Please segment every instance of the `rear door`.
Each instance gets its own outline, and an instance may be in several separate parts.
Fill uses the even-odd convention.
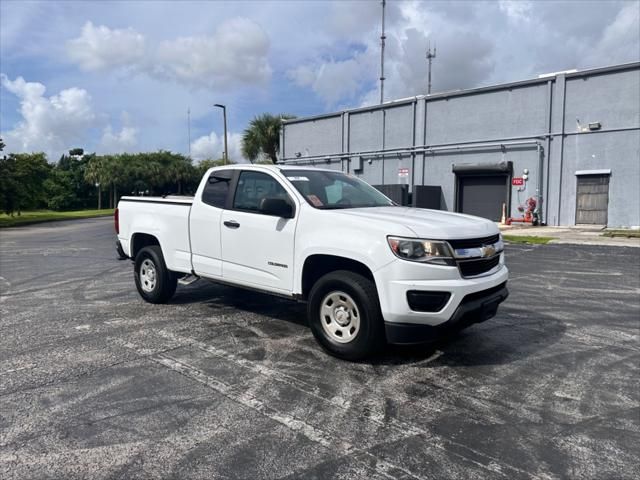
[[[221,220],[223,211],[230,195],[230,187],[233,175],[233,169],[215,171],[210,175],[200,198],[195,198],[190,213],[190,237],[193,269],[199,275],[216,278],[222,276],[221,235]]]
[[[584,224],[607,225],[608,219],[609,175],[582,175],[577,177],[577,196],[576,219],[576,224]]]
[[[229,281],[285,293],[291,293],[293,285],[294,236],[298,209],[291,193],[279,180],[269,173],[247,170],[242,170],[237,181],[237,185],[230,209],[223,212],[221,229],[223,265],[223,279]],[[297,211],[293,219],[287,219],[263,214],[258,210],[261,200],[268,197],[287,198]]]

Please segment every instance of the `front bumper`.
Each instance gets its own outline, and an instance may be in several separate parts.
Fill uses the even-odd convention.
[[[462,278],[457,268],[408,262],[400,259],[387,265],[373,273],[378,291],[382,316],[386,322],[395,323],[435,326],[448,322],[453,318],[462,302],[468,295],[494,288],[508,281],[508,270],[504,263],[504,258],[501,254],[500,263],[496,268],[486,274],[476,277]],[[411,309],[406,296],[409,291],[428,292],[449,292],[450,296],[444,307],[437,311],[416,311]]]
[[[406,345],[423,343],[438,339],[447,333],[470,325],[474,323],[482,322],[495,316],[499,305],[510,295],[505,282],[489,289],[469,294],[464,297],[449,320],[436,325],[432,325],[411,323],[385,322],[385,332],[388,343]]]

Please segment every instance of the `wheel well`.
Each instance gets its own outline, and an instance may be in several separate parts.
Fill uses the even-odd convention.
[[[348,270],[359,274],[375,282],[372,272],[366,265],[358,261],[349,258],[331,255],[318,254],[309,256],[305,261],[302,276],[302,295],[304,299],[307,299],[310,292],[317,280],[326,274],[338,270]]]
[[[143,248],[148,246],[155,245],[161,246],[158,240],[154,235],[138,233],[133,235],[131,243],[131,258],[134,259],[139,251]]]

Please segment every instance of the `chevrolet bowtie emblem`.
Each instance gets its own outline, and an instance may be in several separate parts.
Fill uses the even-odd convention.
[[[495,255],[496,254],[496,250],[494,245],[484,245],[482,248],[482,257],[491,257]]]

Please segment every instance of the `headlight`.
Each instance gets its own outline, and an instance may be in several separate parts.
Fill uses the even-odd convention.
[[[388,237],[388,243],[393,253],[400,258],[412,261],[444,265],[455,266],[452,252],[446,242],[421,239],[417,239],[397,237]]]

